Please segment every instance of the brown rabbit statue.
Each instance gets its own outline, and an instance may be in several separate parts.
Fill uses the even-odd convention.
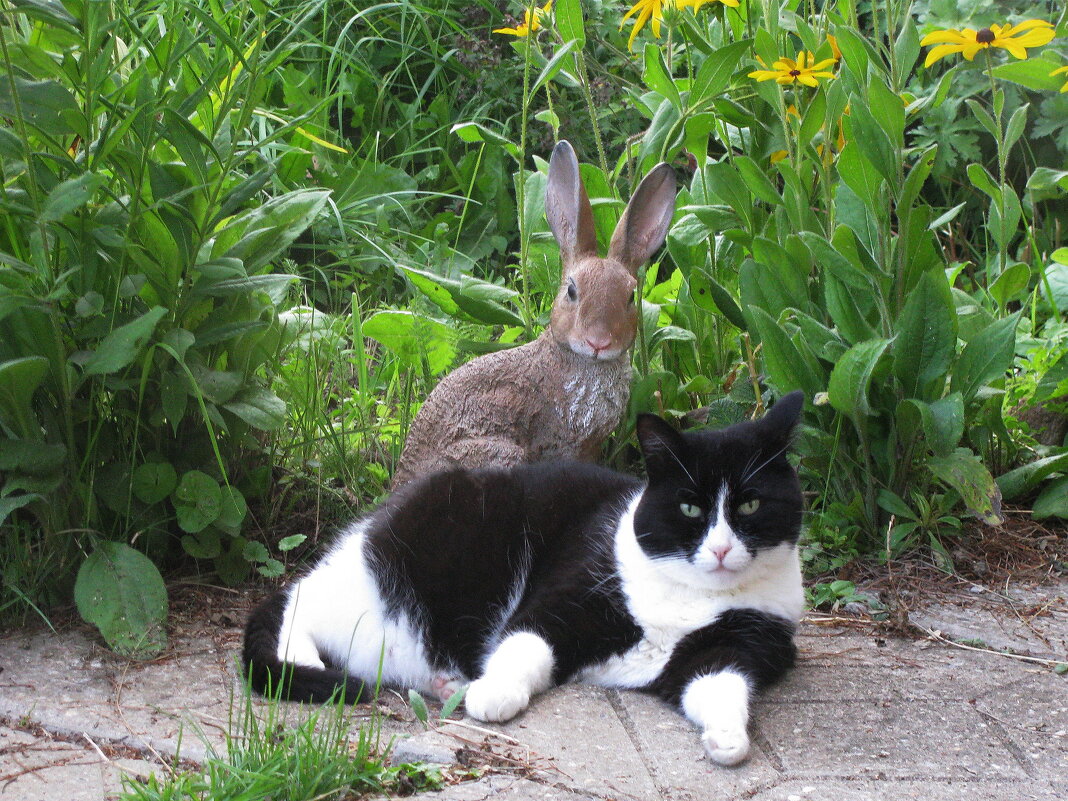
[[[677,183],[671,166],[661,162],[641,182],[615,228],[605,259],[598,256],[592,208],[580,177],[578,161],[570,143],[561,140],[550,158],[546,196],[546,217],[561,252],[562,273],[548,328],[535,340],[522,346],[477,357],[448,375],[432,391],[413,422],[393,482],[394,489],[420,475],[453,466],[509,465],[555,459],[597,460],[602,443],[620,422],[629,401],[631,374],[629,350],[635,338],[639,318],[635,298],[637,271],[664,243],[674,210]]]

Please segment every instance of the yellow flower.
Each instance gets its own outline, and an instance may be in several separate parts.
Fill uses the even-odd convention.
[[[1060,74],[1068,74],[1068,65],[1056,69],[1050,73],[1050,77]],[[1068,81],[1058,90],[1062,93],[1068,93]]]
[[[835,60],[831,58],[816,63],[814,55],[811,51],[800,51],[797,55],[797,59],[782,58],[774,63],[771,70],[757,70],[749,73],[748,77],[761,81],[774,79],[779,84],[785,85],[797,82],[810,87],[818,86],[818,78],[835,78],[833,74],[825,69],[834,64]]]
[[[1027,59],[1026,48],[1040,47],[1050,42],[1056,36],[1053,26],[1045,20],[1031,19],[1016,25],[994,25],[978,30],[966,29],[962,31],[951,29],[935,31],[926,35],[921,41],[921,45],[938,44],[928,54],[925,61],[925,68],[951,54],[960,52],[970,62],[980,50],[994,47],[1004,49],[1018,59]]]
[[[538,31],[542,26],[541,21],[547,14],[551,12],[553,0],[548,0],[543,8],[534,8],[534,17],[531,21],[531,13],[529,8],[524,11],[524,22],[515,28],[503,28],[493,30],[493,33],[498,33],[522,37],[526,37],[532,32]]]
[[[655,37],[659,39],[664,7],[672,7],[680,9],[689,8],[695,12],[704,5],[711,2],[719,2],[725,6],[734,7],[739,7],[739,0],[638,0],[621,19],[620,31],[628,18],[637,13],[637,17],[628,40],[628,49],[633,49],[633,42],[640,30],[651,20],[651,28]]]

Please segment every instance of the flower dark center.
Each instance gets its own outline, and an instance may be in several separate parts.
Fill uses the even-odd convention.
[[[976,37],[977,43],[984,44],[989,44],[995,40],[995,34],[988,28],[983,28],[977,32]]]
[[[789,75],[793,77],[797,77],[801,75],[801,71],[797,69],[794,69],[789,72]]]

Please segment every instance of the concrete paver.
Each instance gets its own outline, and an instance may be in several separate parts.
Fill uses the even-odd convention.
[[[451,786],[429,798],[443,801],[597,799],[684,801],[713,798],[749,798],[771,801],[922,799],[933,801],[1008,799],[1062,800],[1068,796],[1068,679],[1046,665],[950,647],[944,643],[896,638],[871,625],[832,626],[817,618],[803,625],[798,641],[803,655],[796,670],[754,704],[751,759],[737,768],[719,768],[704,757],[696,729],[674,710],[650,695],[580,686],[559,687],[542,696],[519,718],[499,727],[468,720],[444,723],[426,732],[398,693],[384,692],[376,707],[355,707],[353,727],[365,726],[373,714],[382,727],[381,743],[395,743],[397,761],[418,759],[487,767],[485,777]],[[89,629],[0,634],[0,795],[12,801],[103,799],[118,792],[122,768],[144,775],[174,757],[180,743],[182,757],[200,760],[209,748],[222,749],[227,722],[241,688],[236,667],[240,614],[229,625],[195,628],[177,636],[164,658],[139,665],[109,654]],[[302,706],[286,706],[289,721],[305,713]],[[1046,627],[1043,639],[1055,644],[1057,632]]]

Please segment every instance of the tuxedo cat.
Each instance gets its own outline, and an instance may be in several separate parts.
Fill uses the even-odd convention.
[[[747,757],[749,704],[753,693],[779,678],[795,660],[793,634],[804,604],[797,546],[802,517],[802,495],[786,453],[804,401],[800,391],[784,396],[761,420],[742,422],[718,431],[679,432],[655,415],[641,415],[636,426],[649,481],[585,463],[539,463],[512,468],[452,469],[409,483],[349,529],[312,570],[253,610],[245,633],[244,660],[254,688],[263,694],[279,687],[290,700],[325,701],[339,689],[354,702],[365,684],[413,687],[444,699],[466,684],[466,712],[482,721],[506,721],[526,709],[533,695],[561,682],[580,681],[652,692],[676,706],[701,729],[705,751],[716,763],[734,764]]]

